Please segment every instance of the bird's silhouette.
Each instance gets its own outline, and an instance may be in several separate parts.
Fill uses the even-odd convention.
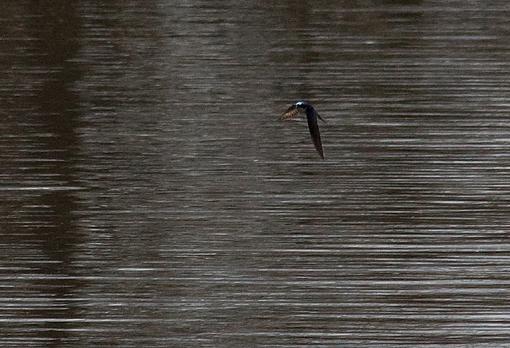
[[[317,119],[319,119],[324,122],[325,122],[315,109],[311,104],[305,101],[299,101],[289,107],[280,117],[281,120],[288,120],[296,117],[300,112],[304,112],[306,115],[309,129],[311,137],[315,147],[322,159],[324,159],[324,153],[322,145],[318,123]]]

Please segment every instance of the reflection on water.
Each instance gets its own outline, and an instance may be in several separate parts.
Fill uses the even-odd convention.
[[[510,343],[509,326],[510,245],[508,241],[510,196],[509,115],[508,10],[504,1],[389,1],[367,4],[348,1],[288,2],[272,5],[249,0],[228,4],[219,1],[82,3],[62,2],[41,3],[27,0],[6,3],[2,12],[0,107],[1,212],[0,233],[0,321],[2,346],[241,346],[368,346],[472,344],[504,345]],[[281,124],[277,117],[295,99],[310,99],[328,121],[321,129],[327,160],[321,161],[310,142],[305,121]]]

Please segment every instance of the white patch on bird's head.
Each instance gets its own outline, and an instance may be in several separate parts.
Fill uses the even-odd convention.
[[[299,101],[295,103],[295,106],[299,108],[301,108],[305,107],[305,104],[307,104],[303,101]]]

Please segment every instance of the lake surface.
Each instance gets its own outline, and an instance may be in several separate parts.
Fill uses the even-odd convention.
[[[510,341],[510,8],[507,1],[280,1],[274,2],[246,1],[20,1],[5,1],[0,14],[0,217],[0,347],[435,347],[444,346],[509,347]],[[320,124],[326,159],[321,160],[310,141],[306,121],[280,122],[277,118],[293,101],[309,99],[328,122]]]

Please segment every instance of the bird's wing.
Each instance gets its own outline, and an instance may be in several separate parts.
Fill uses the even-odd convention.
[[[296,117],[299,113],[299,109],[294,105],[292,105],[281,115],[280,120],[288,120]]]
[[[307,113],[307,117],[308,125],[311,137],[315,147],[323,160],[324,158],[324,154],[321,140],[320,133],[317,120],[318,116],[316,111],[309,113]]]

